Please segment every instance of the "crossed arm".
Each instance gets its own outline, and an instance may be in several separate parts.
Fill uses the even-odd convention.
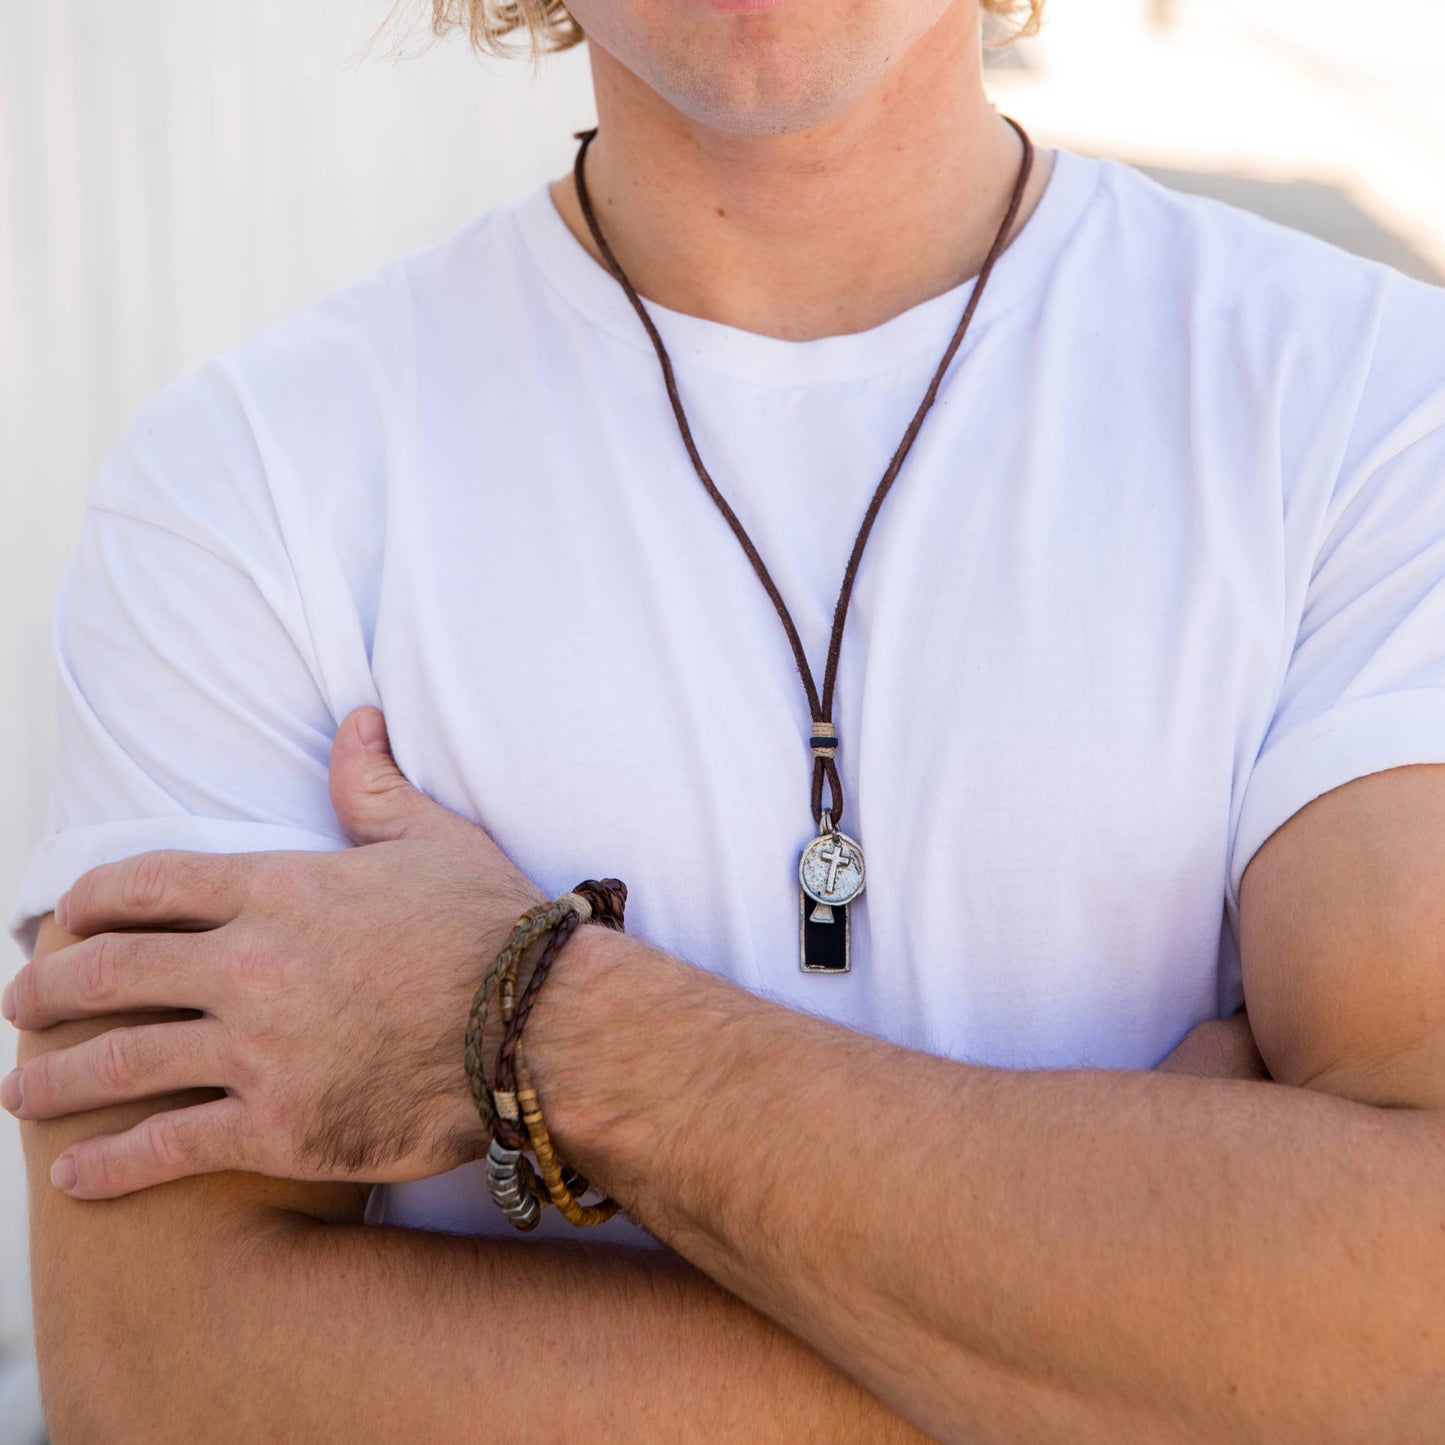
[[[588,1244],[473,1239],[362,1225],[363,1191],[349,1184],[305,1184],[234,1173],[189,1178],[98,1205],[70,1200],[47,1183],[51,1161],[70,1140],[127,1125],[160,1106],[193,1102],[200,1096],[177,1096],[24,1127],[29,1176],[36,1327],[48,1422],[55,1445],[189,1442],[518,1440],[536,1435],[606,1442],[674,1441],[910,1442],[924,1438],[880,1402],[778,1326],[672,1255]],[[28,1056],[121,1021],[117,1018],[21,1036]],[[40,948],[60,946],[71,937],[47,921]]]
[[[529,1053],[563,1151],[693,1265],[589,1246],[466,1241],[356,1228],[361,1196],[352,1188],[211,1175],[96,1207],[64,1199],[43,1182],[56,1152],[98,1128],[96,1119],[29,1125],[40,1343],[57,1440],[171,1436],[344,1438],[394,1431],[422,1440],[537,1418],[607,1439],[911,1439],[901,1416],[942,1440],[1419,1440],[1445,1413],[1445,768],[1407,768],[1361,780],[1312,803],[1263,847],[1246,876],[1241,910],[1246,984],[1257,1039],[1280,1088],[1215,1079],[1095,1072],[1009,1073],[918,1055],[768,1004],[632,941],[598,934],[567,949],[529,1027]],[[694,1103],[725,1084],[730,1107],[701,1117]]]

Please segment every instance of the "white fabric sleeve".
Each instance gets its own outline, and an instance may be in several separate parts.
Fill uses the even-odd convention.
[[[347,847],[329,802],[328,761],[336,721],[323,693],[305,614],[254,442],[222,370],[214,365],[167,388],[144,407],[91,484],[80,538],[55,599],[52,634],[58,689],[57,753],[44,828],[8,920],[8,930],[28,956],[33,950],[40,919],[80,874],[95,865],[160,847],[217,852]]]
[[[1247,864],[1272,833],[1310,801],[1356,778],[1403,765],[1445,763],[1445,386],[1413,406],[1405,420],[1380,433],[1343,472],[1320,522],[1297,635],[1270,725],[1244,791],[1229,867],[1229,904],[1237,917],[1239,886]]]

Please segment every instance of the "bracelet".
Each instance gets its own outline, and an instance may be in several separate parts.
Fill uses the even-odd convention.
[[[469,1016],[465,1040],[464,1063],[471,1094],[489,1137],[495,1134],[496,1106],[483,1072],[481,1054],[484,1022],[502,973],[529,945],[553,927],[563,914],[558,903],[536,905],[522,914],[473,999]]]
[[[590,1188],[586,1179],[559,1159],[548,1132],[526,1060],[522,1034],[536,999],[561,948],[583,922],[593,920],[621,932],[627,891],[620,879],[587,880],[553,902],[536,905],[521,914],[474,997],[466,1031],[465,1064],[470,1091],[490,1138],[487,1160],[488,1188],[493,1199],[516,1228],[525,1231],[535,1227],[546,1204],[551,1203],[576,1227],[599,1224],[616,1214],[620,1206],[608,1197],[586,1206],[578,1198]],[[493,997],[498,997],[505,1031],[498,1051],[495,1086],[488,1084],[482,1064],[482,1036]],[[524,952],[545,936],[546,942],[520,999],[516,998],[516,983]],[[524,1154],[529,1146],[536,1156],[536,1167]]]

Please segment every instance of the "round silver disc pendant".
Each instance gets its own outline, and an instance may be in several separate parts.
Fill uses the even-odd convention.
[[[799,860],[799,876],[803,891],[815,902],[831,906],[846,905],[863,891],[865,882],[865,866],[861,847],[855,839],[836,831],[818,835],[804,849]]]

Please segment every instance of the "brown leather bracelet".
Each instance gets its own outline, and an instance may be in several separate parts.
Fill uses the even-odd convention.
[[[517,1229],[529,1230],[537,1224],[541,1208],[550,1201],[573,1225],[598,1225],[614,1215],[620,1206],[609,1198],[586,1206],[576,1197],[589,1189],[588,1181],[558,1158],[543,1118],[522,1045],[523,1029],[558,953],[584,921],[595,921],[622,932],[627,889],[621,879],[588,880],[553,902],[540,904],[522,914],[474,997],[466,1035],[465,1066],[471,1093],[492,1140],[488,1155],[488,1184],[494,1199]],[[488,1084],[482,1066],[482,1036],[493,996],[499,997],[505,1031],[498,1053],[494,1087]],[[520,998],[515,998],[515,987],[524,952],[545,936],[546,942]],[[529,1147],[535,1152],[541,1181],[521,1152]]]
[[[561,949],[584,920],[579,912],[569,911],[555,927],[521,996],[517,999],[498,1052],[495,1074],[497,1090],[515,1089],[514,1056],[534,1003]],[[586,880],[572,891],[587,902],[591,911],[588,920],[618,931],[624,931],[624,916],[627,891],[625,883],[618,879]],[[523,1138],[504,1138],[510,1148],[526,1147]]]

